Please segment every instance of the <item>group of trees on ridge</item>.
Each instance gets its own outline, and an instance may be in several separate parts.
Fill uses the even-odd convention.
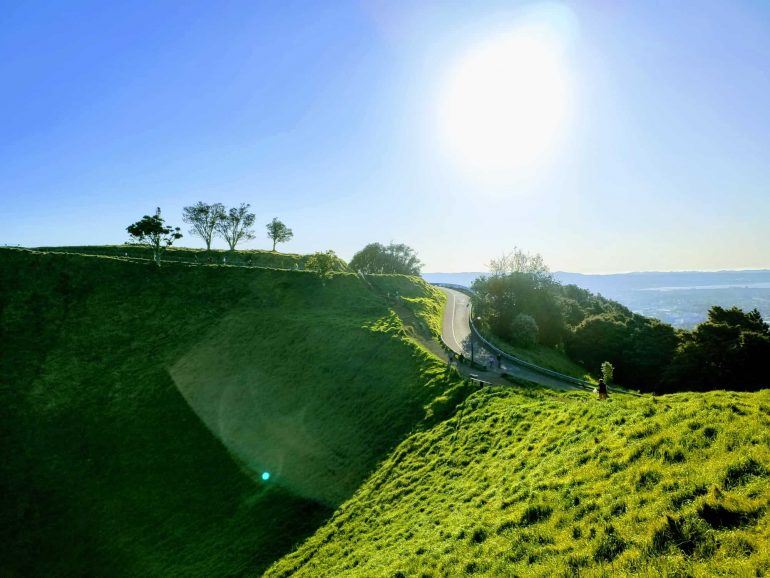
[[[404,244],[397,244],[391,243],[386,246],[379,243],[372,243],[367,245],[353,256],[349,265],[352,270],[359,271],[366,274],[393,274],[420,275],[422,265],[414,249]]]
[[[348,266],[332,251],[318,252],[308,257],[306,268],[318,271],[323,277],[332,271],[349,269],[367,274],[394,274],[419,275],[422,265],[413,249],[407,245],[391,243],[386,246],[379,243],[371,243],[355,254]],[[238,244],[255,238],[253,227],[256,217],[249,209],[251,205],[243,203],[228,210],[220,203],[211,204],[199,202],[183,208],[183,221],[191,226],[189,233],[203,240],[208,252],[215,237],[220,236],[226,241],[231,251],[235,251]],[[162,252],[183,236],[180,228],[166,225],[159,207],[153,215],[146,215],[138,221],[128,226],[127,230],[134,244],[143,245],[151,250],[154,262],[160,267]],[[275,253],[277,244],[287,242],[293,238],[293,231],[276,218],[266,224],[267,236],[273,243],[272,249]]]
[[[245,203],[227,210],[222,203],[209,204],[201,202],[183,208],[183,221],[191,226],[189,233],[202,239],[206,246],[207,251],[211,251],[211,245],[215,237],[219,236],[226,241],[231,251],[235,251],[238,244],[255,238],[253,226],[257,216],[249,210],[251,205]],[[153,215],[146,215],[141,219],[126,228],[133,242],[151,249],[154,261],[159,265],[163,251],[183,236],[180,228],[166,225],[159,207]],[[276,244],[287,242],[293,238],[293,231],[277,218],[273,218],[266,226],[267,236],[273,243],[272,251],[276,251]]]
[[[253,227],[257,215],[249,211],[250,205],[242,202],[240,206],[226,210],[223,204],[198,202],[194,205],[183,208],[183,221],[191,225],[190,234],[200,237],[206,245],[207,250],[210,250],[212,241],[216,235],[221,236],[226,242],[231,250],[235,250],[239,242],[255,239]],[[293,238],[293,231],[276,218],[266,224],[267,236],[273,243],[272,251],[276,251],[276,244],[287,242]]]
[[[593,373],[599,374],[603,362],[611,362],[618,383],[643,390],[686,390],[726,387],[737,389],[755,389],[769,384],[765,363],[770,357],[770,330],[758,311],[745,312],[737,308],[711,307],[706,321],[691,331],[677,329],[666,323],[634,313],[621,304],[572,285],[562,285],[556,281],[539,255],[530,255],[517,250],[490,263],[490,274],[474,281],[474,315],[479,317],[481,327],[498,338],[518,346],[527,347],[537,343],[561,350]]]

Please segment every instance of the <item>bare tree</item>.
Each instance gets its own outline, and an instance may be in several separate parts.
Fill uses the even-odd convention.
[[[252,227],[255,220],[255,214],[249,212],[249,204],[242,203],[239,208],[230,208],[223,218],[218,221],[216,225],[216,230],[225,240],[228,243],[230,250],[234,250],[239,242],[249,240],[255,237]]]
[[[505,253],[499,258],[490,260],[488,267],[493,276],[503,276],[515,273],[522,273],[530,275],[539,281],[544,282],[551,282],[553,277],[548,267],[540,254],[532,254],[526,253],[515,246],[513,252]]]
[[[183,208],[183,221],[191,225],[190,234],[200,237],[205,242],[207,251],[210,250],[212,240],[219,222],[226,217],[224,205],[220,203],[208,204],[203,202],[199,202],[194,205]]]

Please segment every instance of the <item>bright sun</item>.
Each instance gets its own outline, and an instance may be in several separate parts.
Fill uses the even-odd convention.
[[[517,174],[535,167],[543,158],[558,137],[567,115],[570,89],[562,48],[553,36],[538,28],[520,28],[510,33],[498,36],[469,51],[450,73],[441,93],[438,111],[442,140],[452,157],[467,169],[486,176]]]

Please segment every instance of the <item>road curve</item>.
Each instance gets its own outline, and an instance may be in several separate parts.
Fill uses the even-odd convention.
[[[504,372],[510,375],[546,386],[553,389],[566,390],[581,389],[572,383],[519,366],[507,361],[502,362],[501,367],[497,368],[495,357],[485,349],[481,343],[473,339],[470,327],[470,297],[464,293],[445,287],[438,287],[447,296],[442,325],[442,340],[453,351],[470,359],[471,355],[471,347],[473,347],[473,357],[477,362],[490,367],[490,372],[498,374]]]

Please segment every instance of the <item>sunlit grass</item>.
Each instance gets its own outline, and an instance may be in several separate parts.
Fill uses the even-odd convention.
[[[489,388],[471,396],[454,417],[406,440],[332,520],[296,551],[272,567],[269,576],[452,576],[465,574],[494,576],[715,575],[762,575],[770,569],[770,391],[753,394],[718,392],[639,398],[614,395],[604,404],[588,394]]]

